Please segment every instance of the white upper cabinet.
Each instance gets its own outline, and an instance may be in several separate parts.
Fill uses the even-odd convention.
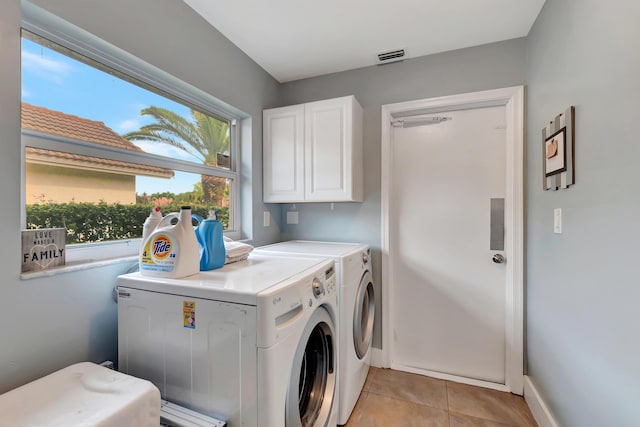
[[[327,202],[363,201],[362,109],[353,95],[339,98],[267,110],[263,111],[263,160],[264,202],[271,203]]]

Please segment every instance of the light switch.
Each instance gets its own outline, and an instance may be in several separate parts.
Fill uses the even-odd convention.
[[[555,209],[554,210],[554,233],[557,234],[562,234],[562,212],[561,208],[557,208]]]
[[[270,225],[270,212],[268,211],[264,211],[263,214],[263,226],[265,227],[269,227]]]
[[[287,224],[298,224],[299,222],[299,220],[298,211],[288,211],[287,214]]]

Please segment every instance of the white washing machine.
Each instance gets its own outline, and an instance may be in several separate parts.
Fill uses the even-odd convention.
[[[375,305],[370,249],[366,244],[307,241],[298,241],[286,242],[255,248],[254,253],[265,254],[276,256],[316,256],[329,257],[335,261],[338,284],[339,326],[338,389],[339,410],[338,415],[338,424],[342,425],[346,423],[353,410],[365,382],[370,364]]]
[[[149,380],[159,388],[163,399],[226,422],[229,427],[253,426],[266,427],[333,427],[337,424],[336,385],[337,335],[337,285],[333,261],[325,258],[276,258],[252,253],[248,260],[227,265],[220,269],[180,279],[164,279],[141,276],[138,272],[118,277],[118,319],[119,371]]]

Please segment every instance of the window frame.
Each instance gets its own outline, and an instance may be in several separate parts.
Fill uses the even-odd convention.
[[[23,128],[21,135],[22,160],[21,191],[21,223],[24,228],[26,221],[26,198],[25,151],[27,146],[67,152],[113,160],[133,162],[168,169],[231,179],[229,220],[230,228],[224,234],[233,239],[241,239],[240,172],[240,122],[249,116],[236,108],[121,49],[74,25],[26,1],[22,1],[22,31],[51,42],[100,64],[102,70],[111,69],[129,78],[123,79],[173,100],[211,115],[230,121],[230,155],[232,160],[230,170],[178,159],[174,159],[144,152],[134,152],[114,147],[99,147],[94,144],[69,138],[60,138]],[[67,263],[78,263],[126,256],[137,255],[141,238],[68,245]],[[74,55],[66,55],[78,61]]]

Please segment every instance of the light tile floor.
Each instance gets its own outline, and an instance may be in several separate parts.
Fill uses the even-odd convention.
[[[538,427],[522,397],[508,393],[426,377],[419,375],[386,369],[378,369],[372,367],[359,399],[346,427],[522,427]]]

